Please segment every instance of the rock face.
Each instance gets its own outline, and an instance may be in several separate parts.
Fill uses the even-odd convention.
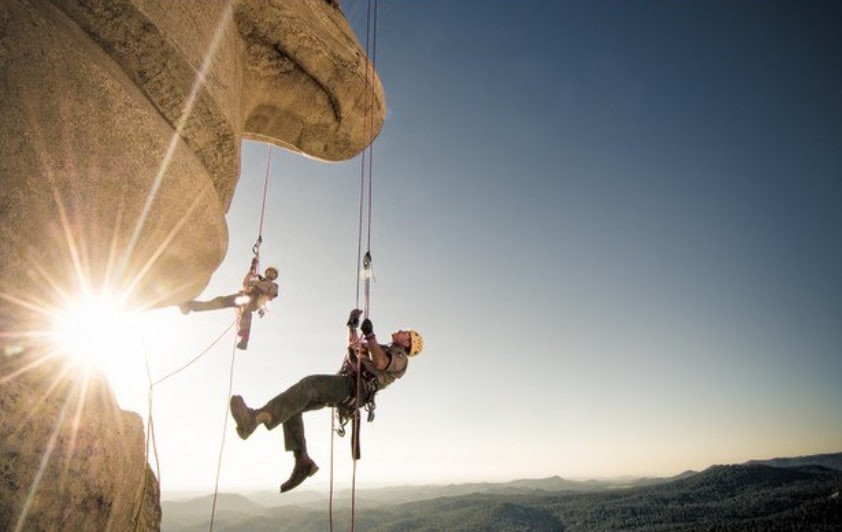
[[[4,412],[0,420],[0,530],[156,530],[160,528],[161,516],[158,483],[148,466],[145,454],[143,422],[137,414],[120,410],[105,379],[96,375],[86,378],[76,369],[67,368],[62,358],[42,359],[30,355],[0,359],[0,411]]]
[[[239,177],[241,139],[261,140],[328,162],[350,158],[366,147],[380,131],[386,111],[382,86],[336,2],[310,0],[3,0],[0,4],[0,413],[0,529],[52,530],[157,529],[160,523],[157,486],[144,460],[142,422],[136,415],[118,412],[106,383],[96,379],[81,396],[79,376],[66,372],[56,359],[22,372],[26,364],[51,350],[32,333],[44,329],[44,317],[85,292],[112,291],[131,309],[165,306],[193,298],[202,290],[228,249],[225,216]]]
[[[221,261],[228,244],[224,218],[239,176],[240,144],[243,138],[262,140],[323,160],[344,160],[362,151],[379,131],[386,112],[382,88],[341,11],[325,0],[178,0],[6,0],[0,4],[0,186],[0,291],[8,296],[0,300],[0,327],[20,318],[21,308],[9,298],[41,303],[54,301],[57,290],[72,293],[79,289],[77,269],[96,286],[104,282],[123,293],[132,306],[162,306],[186,300],[199,293]]]

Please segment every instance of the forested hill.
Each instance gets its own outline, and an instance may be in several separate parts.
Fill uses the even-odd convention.
[[[778,467],[793,467],[811,465],[820,465],[831,469],[842,470],[842,453],[829,453],[827,454],[821,454],[795,457],[777,458],[766,460],[752,460],[745,463],[750,465],[757,464],[768,465]]]
[[[444,529],[451,530],[708,530],[839,530],[842,522],[842,505],[839,494],[842,484],[842,472],[816,466],[785,469],[762,465],[713,466],[697,475],[658,485],[586,494],[560,493],[539,493],[515,496],[476,495],[406,504],[394,510],[405,514],[390,522],[383,522],[366,530]]]
[[[590,492],[534,490],[530,492],[509,493],[491,492],[439,498],[399,504],[375,506],[358,500],[356,529],[362,531],[434,530],[556,531],[629,530],[695,530],[764,531],[790,530],[837,531],[842,523],[842,471],[814,465],[782,468],[761,464],[711,466],[700,473],[686,475],[660,484]],[[229,531],[293,530],[298,531],[322,531],[328,529],[328,517],[325,508],[282,506],[257,508],[251,505],[248,510],[217,512],[215,523]],[[187,522],[167,513],[177,511],[177,507],[164,504],[164,531],[206,530],[208,520]],[[334,515],[334,523],[344,528],[349,515],[343,507]]]

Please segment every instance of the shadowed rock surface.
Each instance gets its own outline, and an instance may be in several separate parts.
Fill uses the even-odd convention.
[[[4,413],[0,418],[0,530],[156,530],[160,528],[161,517],[158,482],[146,463],[143,422],[137,414],[120,410],[106,380],[95,374],[87,383],[76,370],[66,368],[64,359],[52,358],[27,369],[28,365],[38,361],[36,356],[0,357],[0,411]]]
[[[0,363],[0,530],[105,530],[157,529],[160,525],[158,487],[144,460],[142,421],[135,415],[119,411],[104,380],[91,381],[86,399],[80,399],[80,376],[65,371],[57,359],[18,374],[27,362],[50,350],[29,333],[49,327],[48,315],[85,291],[117,293],[131,309],[173,305],[199,295],[227,251],[228,235],[224,217],[239,179],[241,139],[257,139],[325,161],[346,160],[363,150],[379,132],[385,115],[384,91],[340,8],[324,0],[5,0],[0,3]]]

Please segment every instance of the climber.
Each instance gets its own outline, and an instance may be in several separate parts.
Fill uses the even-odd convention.
[[[247,347],[249,338],[252,312],[257,311],[261,318],[265,314],[267,303],[278,295],[278,285],[275,281],[278,277],[278,270],[274,267],[267,267],[263,276],[256,273],[257,269],[252,267],[246,275],[243,282],[243,289],[237,293],[224,296],[220,296],[208,301],[189,301],[179,305],[181,312],[187,314],[192,311],[203,311],[227,308],[240,307],[239,327],[238,334],[239,340],[237,347],[244,351]],[[253,267],[257,263],[253,262]]]
[[[349,328],[349,347],[342,368],[337,375],[312,375],[305,377],[272,399],[259,409],[249,409],[241,395],[232,395],[230,402],[231,413],[236,422],[238,435],[245,441],[261,422],[269,431],[283,423],[285,450],[294,452],[295,464],[289,479],[281,485],[280,491],[285,492],[293,489],[318,471],[318,467],[307,453],[302,413],[327,406],[336,407],[347,414],[353,411],[357,396],[356,389],[357,355],[361,364],[361,406],[373,402],[375,393],[404,375],[408,364],[408,358],[416,355],[423,350],[423,338],[415,330],[400,330],[392,334],[392,344],[382,345],[377,342],[371,321],[367,318],[359,325],[361,310],[352,310],[347,324]],[[356,329],[358,324],[363,334],[364,338],[358,338]]]

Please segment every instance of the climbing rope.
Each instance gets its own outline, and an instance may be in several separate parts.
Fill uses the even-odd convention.
[[[161,383],[184,370],[193,364],[201,358],[208,352],[225,336],[228,331],[230,331],[237,322],[235,319],[230,325],[203,350],[193,358],[182,366],[168,374],[158,379],[150,384],[150,388],[155,386]]]
[[[145,463],[148,463],[150,442],[154,453],[157,476],[160,485],[160,464],[154,427],[153,407],[154,387],[185,370],[207,354],[240,320],[240,312],[237,312],[237,318],[204,349],[197,355],[175,370],[153,381],[147,352],[142,339],[148,384],[147,400],[148,404],[145,458]],[[267,144],[266,167],[265,171],[257,239],[252,247],[253,257],[247,274],[244,281],[252,275],[258,275],[259,261],[259,250],[263,240],[263,232],[268,186],[271,164],[271,145]],[[220,475],[228,421],[228,405],[226,404],[224,423],[218,459],[213,499],[209,529],[212,532],[214,523]],[[140,515],[145,502],[148,473],[144,472],[144,481],[141,487],[141,492],[135,514],[135,531],[140,525]],[[233,385],[233,373],[236,356],[236,336],[229,371],[229,384],[227,396],[230,401]]]
[[[335,409],[331,409],[331,427],[330,450],[330,463],[329,494],[330,492],[329,501],[329,528],[330,532],[333,532],[333,503],[334,481],[334,477],[333,473],[334,469],[334,436],[336,428],[335,427]]]
[[[261,205],[261,212],[259,220],[258,236],[256,241],[252,248],[253,254],[257,257],[259,257],[259,249],[262,242],[263,229],[267,195],[270,172],[272,148],[271,144],[267,144],[267,150],[265,170],[264,181]]]
[[[156,470],[157,477],[160,485],[160,466],[155,439],[152,411],[153,402],[152,391],[152,380],[148,354],[144,338],[142,326],[140,339],[142,347],[148,384],[147,403],[147,419],[145,441],[144,464],[148,464],[149,456],[150,441],[152,442],[155,456]],[[134,531],[140,530],[141,520],[141,514],[145,505],[148,480],[149,475],[146,467],[144,467],[143,478],[140,489],[139,501],[138,501],[134,516]]]
[[[374,157],[373,150],[374,141],[372,140],[361,155],[357,257],[355,268],[356,288],[355,308],[360,308],[360,279],[365,281],[363,313],[364,319],[369,317],[371,302],[371,249],[373,161]],[[366,83],[369,87],[366,127],[371,138],[373,139],[374,115],[372,108],[374,103],[375,87],[373,77],[376,61],[377,0],[369,0],[366,24]],[[360,457],[360,445],[359,440],[361,396],[361,357],[357,355],[356,366],[356,388],[355,407],[352,417],[352,473],[350,531],[354,532],[356,508],[356,480],[357,462]],[[331,431],[331,442],[329,514],[330,531],[333,531],[333,495],[334,489],[333,442],[335,433],[335,408],[332,412]],[[365,232],[366,251],[363,256],[363,236]],[[363,227],[364,219],[368,219],[364,233]],[[363,267],[361,272],[360,267],[361,262]]]
[[[180,373],[199,360],[213,348],[238,321],[234,320],[228,327],[205,348],[201,352],[179,368],[158,379],[153,381],[149,360],[143,333],[141,333],[141,342],[143,350],[148,385],[147,396],[147,415],[144,463],[148,463],[150,443],[154,453],[156,468],[156,474],[160,485],[161,480],[160,463],[154,426],[153,406],[155,386]],[[145,504],[148,473],[144,469],[144,477],[134,518],[135,530],[140,526],[140,515]]]
[[[249,293],[251,289],[252,284],[257,281],[260,276],[260,247],[263,241],[263,233],[266,205],[268,187],[271,165],[272,145],[267,143],[267,148],[264,181],[262,194],[260,215],[258,229],[258,236],[252,248],[253,256],[251,260],[249,269],[243,279],[243,289],[244,293]],[[239,323],[245,311],[245,306],[241,306],[238,311],[237,323],[239,329]]]
[[[367,211],[366,252],[363,259],[364,294],[365,300],[363,309],[365,318],[370,316],[371,296],[370,285],[372,277],[371,272],[371,236],[373,195],[372,195],[374,148],[373,132],[374,124],[374,114],[372,110],[375,92],[373,74],[376,64],[377,0],[369,0],[366,38],[367,44],[367,57],[371,57],[371,64],[366,67],[366,81],[370,88],[367,111],[368,117],[368,131],[372,141],[367,148],[368,156],[367,160],[368,164],[367,180],[364,166],[367,158],[362,158],[361,181],[361,189],[367,182]],[[355,530],[356,500],[356,483],[357,463],[360,457],[361,399],[361,357],[357,356],[357,382],[355,408],[353,418],[354,428],[352,432],[353,444],[353,455],[351,501],[351,519],[350,528],[351,532]],[[359,302],[359,281],[358,279],[357,300]],[[362,230],[360,226],[360,245],[362,240]],[[361,247],[358,247],[358,266]]]
[[[209,525],[209,532],[213,532],[213,529],[218,492],[219,480],[221,470],[224,447],[225,443],[229,416],[228,409],[228,404],[226,404],[223,427],[218,459],[213,500],[212,505],[211,517]],[[233,387],[233,374],[236,357],[236,338],[235,343],[232,349],[231,361],[229,371],[229,383],[227,395],[230,403]]]
[[[215,480],[215,485],[209,527],[209,532],[213,531],[219,484],[219,479],[221,471],[229,416],[228,404],[232,395],[234,367],[236,359],[237,337],[235,337],[235,342],[232,348],[231,360],[229,370],[229,379],[227,395],[228,401],[226,405]],[[252,250],[254,256],[251,261],[250,270],[246,278],[259,275],[259,265],[260,247],[263,241],[263,231],[268,187],[271,165],[272,145],[267,143],[267,150],[263,189],[261,203],[261,210],[258,229],[258,236]],[[237,313],[235,323],[239,325],[244,306]]]

